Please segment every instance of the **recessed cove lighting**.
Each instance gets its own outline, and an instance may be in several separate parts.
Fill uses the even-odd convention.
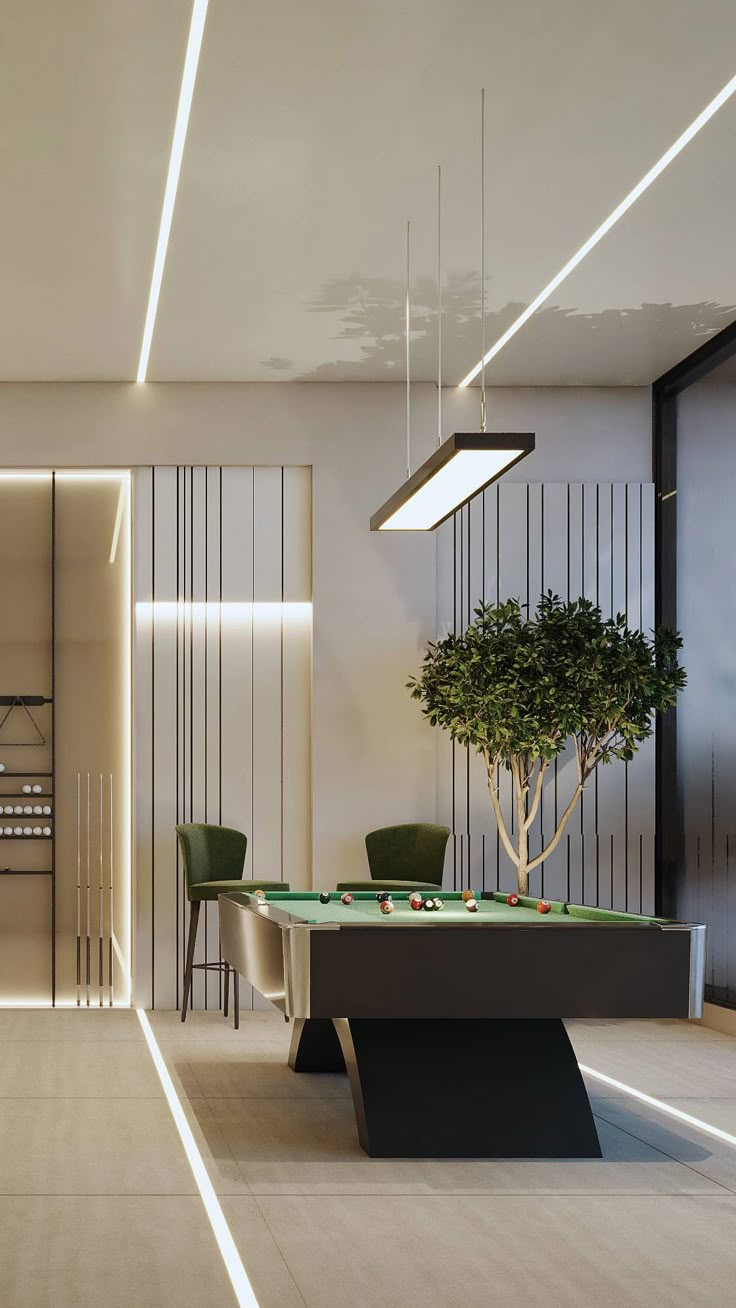
[[[736,1136],[648,1094],[583,1064],[578,1063],[581,1072],[631,1097],[705,1133],[736,1147]]]
[[[145,382],[170,234],[200,54],[209,0],[194,0],[192,15],[169,165],[153,271],[136,381],[140,383]]]
[[[572,272],[645,192],[736,91],[736,74],[652,167],[563,267],[483,356],[459,384],[460,388],[467,387],[481,371],[482,367],[493,359],[519,330],[550,297]]]
[[[370,519],[371,530],[425,531],[432,530],[478,493],[506,472],[534,449],[535,439],[532,433],[497,434],[493,433],[456,433],[443,442],[430,457]]]

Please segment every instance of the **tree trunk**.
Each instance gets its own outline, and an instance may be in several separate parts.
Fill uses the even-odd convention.
[[[521,862],[517,868],[518,894],[522,896],[527,896],[529,892],[529,873],[526,863],[522,865]]]

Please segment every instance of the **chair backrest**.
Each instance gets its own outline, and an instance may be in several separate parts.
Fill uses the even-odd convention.
[[[446,826],[428,823],[393,825],[366,834],[365,840],[371,878],[375,880],[405,880],[429,882],[438,885],[442,884],[445,852],[450,832]]]
[[[247,837],[238,830],[211,824],[193,823],[177,825],[176,830],[181,850],[184,872],[187,886],[203,882],[225,880],[242,880],[247,846]]]

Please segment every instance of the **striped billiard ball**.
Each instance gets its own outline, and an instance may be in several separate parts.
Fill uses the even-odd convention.
[[[462,891],[461,897],[463,901],[467,903],[470,900],[476,898],[472,889],[467,888]]]
[[[473,896],[465,901],[465,906],[468,911],[474,913],[478,911],[478,904],[477,900]]]
[[[412,910],[422,910],[424,902],[421,896],[418,897],[412,896],[409,901]]]
[[[392,914],[395,908],[391,899],[385,899],[380,902],[380,910],[382,914],[387,915]]]
[[[381,891],[376,894],[376,898],[379,903],[390,901],[392,898],[391,892]]]
[[[551,902],[544,900],[540,900],[537,904],[537,910],[542,914],[548,914],[551,910]]]
[[[513,907],[518,906],[519,902],[519,898],[518,894],[512,893],[507,896],[506,901],[507,905]]]
[[[354,897],[351,892],[346,892],[342,894],[341,899],[342,904],[347,906],[353,902]]]

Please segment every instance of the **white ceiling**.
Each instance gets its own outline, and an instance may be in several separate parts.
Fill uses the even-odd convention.
[[[488,157],[488,344],[498,336],[736,71],[736,4],[727,0],[445,0],[281,0],[277,3],[211,0],[149,368],[149,380],[398,380],[404,377],[402,332],[405,221],[413,220],[416,316],[413,374],[428,381],[435,377],[435,182],[437,161],[444,174],[445,381],[457,382],[478,358],[479,239],[478,172],[479,87],[486,85]],[[3,183],[0,230],[0,377],[4,379],[133,379],[136,371],[191,10],[188,0],[0,0],[0,155]],[[736,315],[734,97],[490,366],[496,384],[646,384]]]

